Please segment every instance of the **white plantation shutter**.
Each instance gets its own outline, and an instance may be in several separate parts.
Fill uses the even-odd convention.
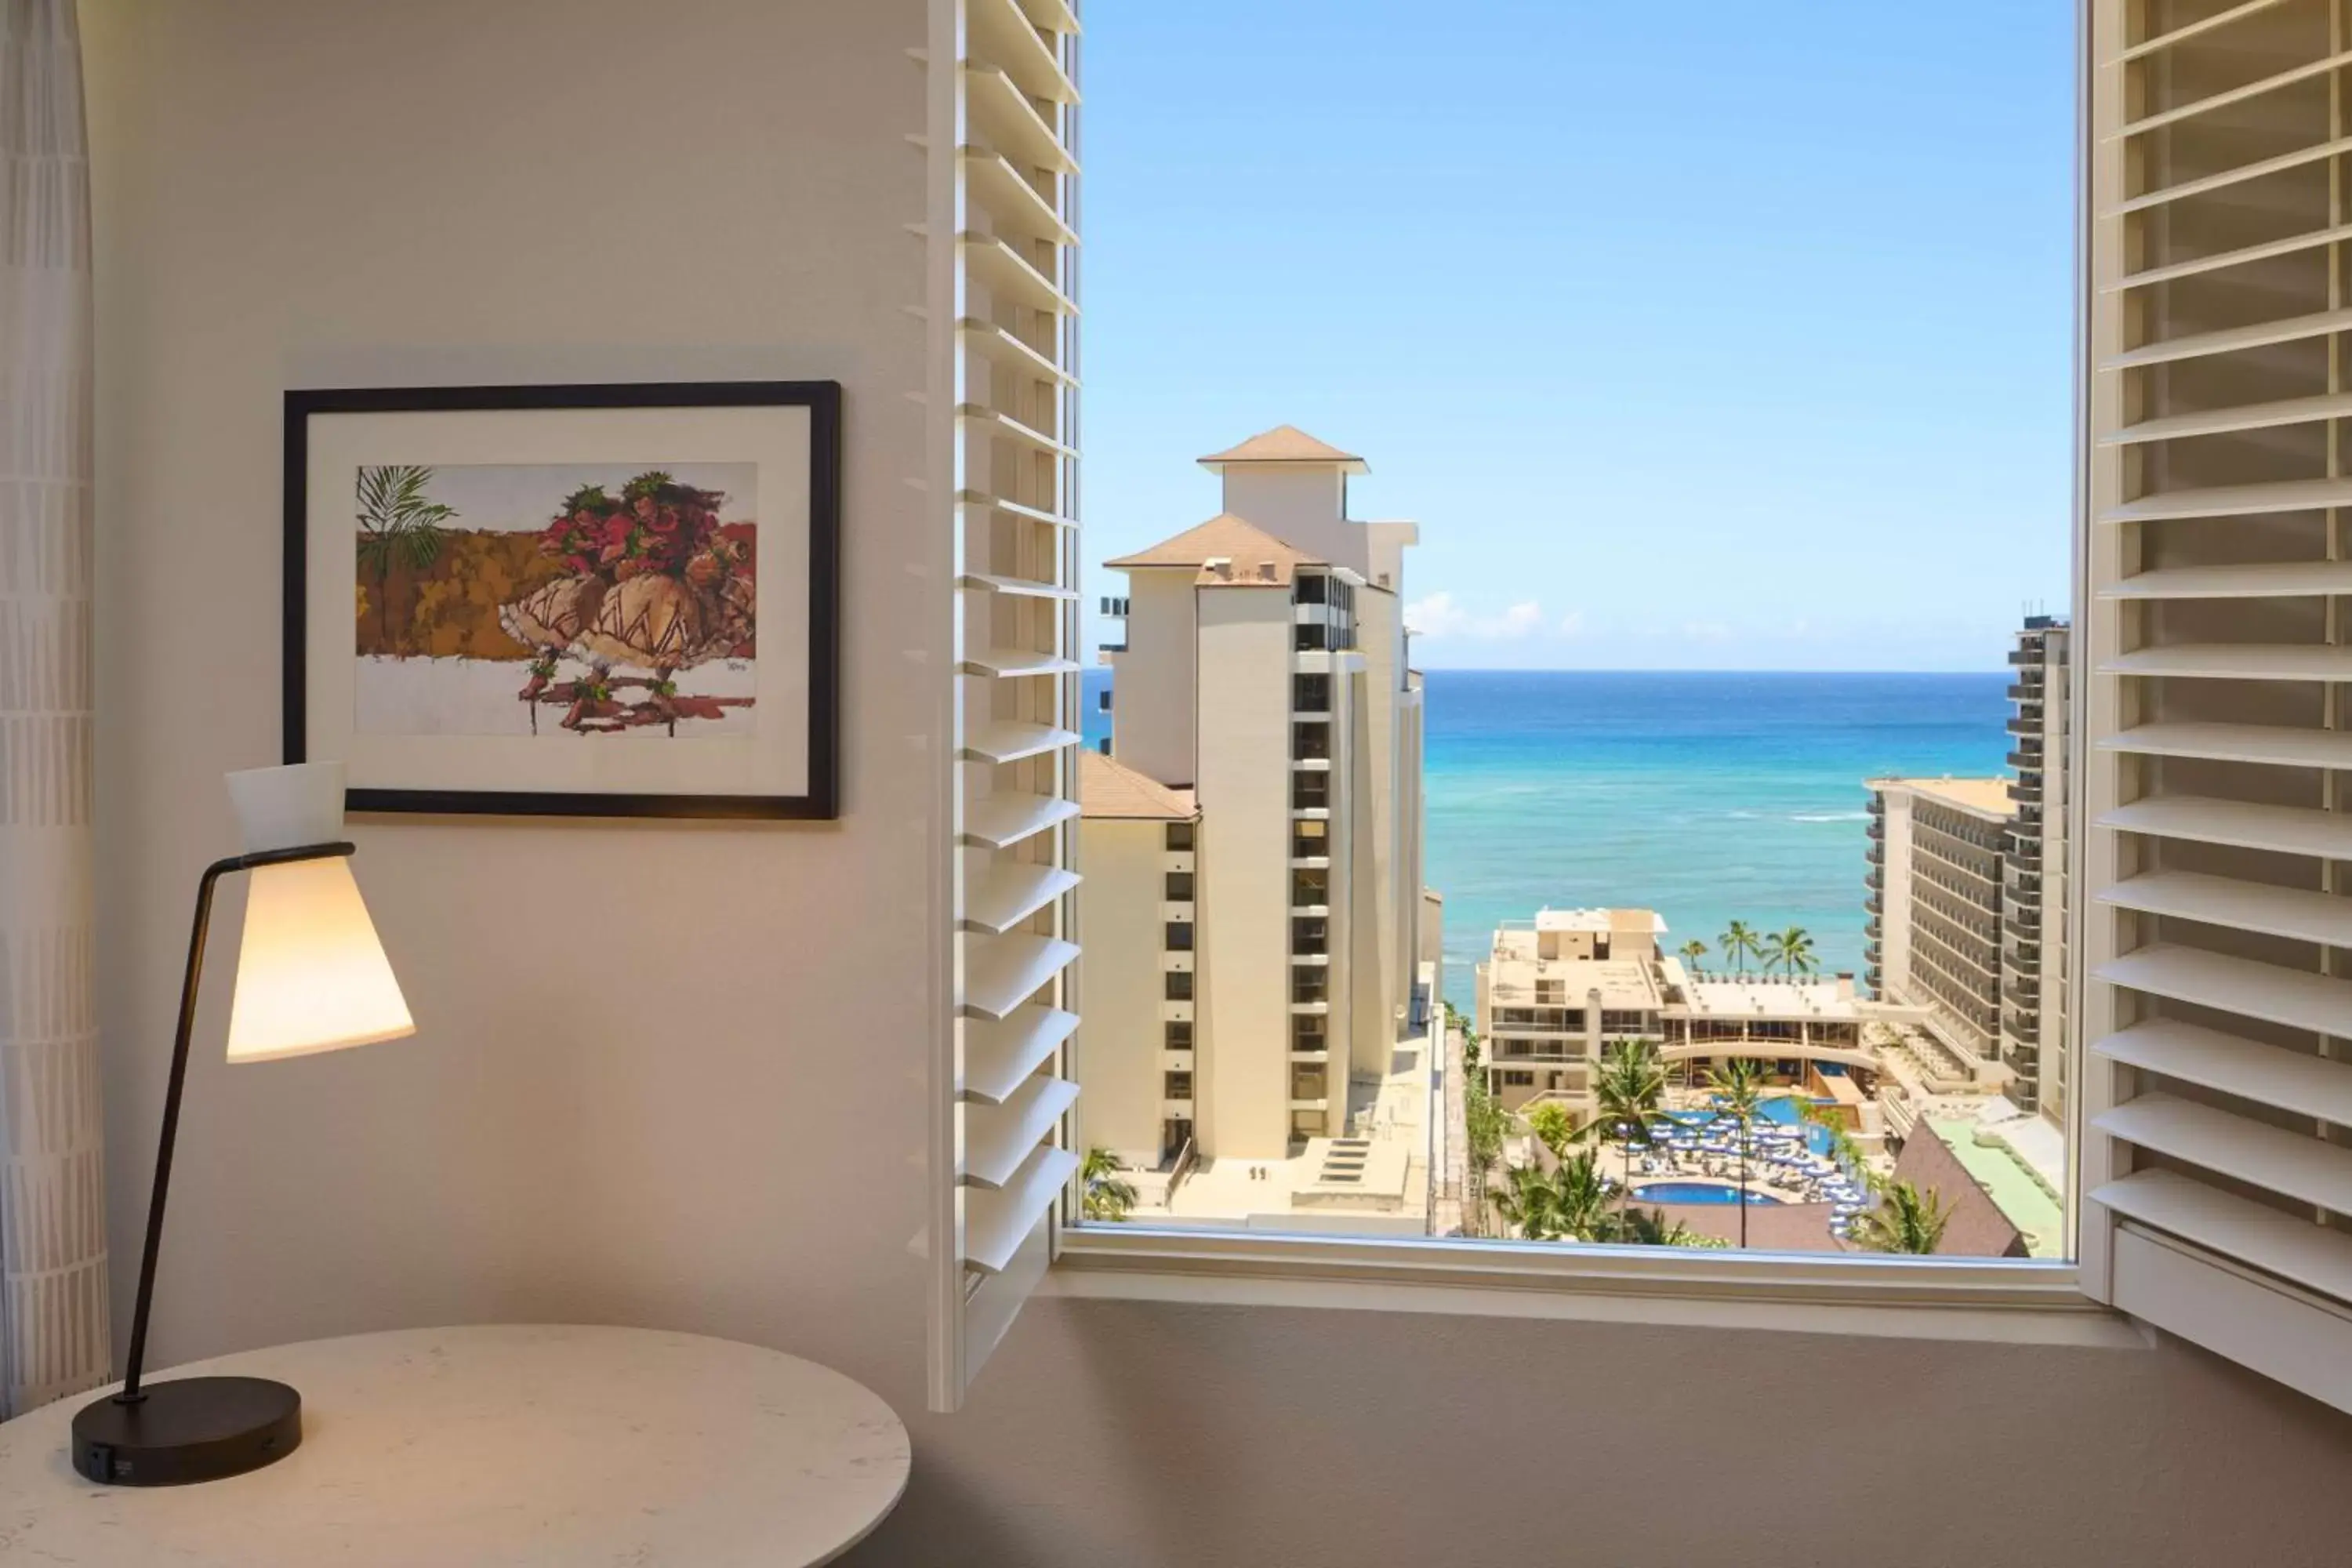
[[[1078,1159],[1066,1144],[1076,1089],[1066,1060],[1074,1026],[1076,785],[1079,721],[1074,278],[1076,18],[1062,0],[932,0],[929,43],[919,58],[928,79],[929,212],[920,236],[931,257],[926,304],[934,370],[922,401],[931,432],[931,468],[921,488],[947,548],[954,668],[941,672],[950,744],[941,854],[949,919],[939,955],[948,999],[934,1058],[931,1405],[951,1411],[1045,1270]]]
[[[2084,952],[2083,1274],[2090,1293],[2345,1408],[2352,1408],[2352,5],[2335,0],[2094,0],[2089,19],[2085,628]]]

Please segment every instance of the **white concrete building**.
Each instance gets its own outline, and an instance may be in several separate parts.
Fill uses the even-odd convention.
[[[1777,1078],[1801,1079],[1817,1068],[1869,1072],[1879,1065],[1862,1037],[1866,1021],[1916,1018],[1916,1010],[1880,1005],[1857,996],[1851,976],[1820,980],[1747,974],[1698,974],[1660,948],[1666,922],[1648,909],[1542,910],[1530,921],[1507,922],[1494,932],[1488,958],[1475,969],[1475,1025],[1484,1038],[1488,1090],[1508,1110],[1546,1100],[1563,1103],[1580,1121],[1593,1114],[1592,1073],[1605,1049],[1622,1041],[1650,1039],[1677,1079],[1696,1078],[1734,1056],[1760,1059]]]
[[[1116,674],[1111,757],[1120,773],[1174,793],[1197,810],[1198,878],[1192,889],[1191,1116],[1160,1108],[1158,1158],[1175,1160],[1179,1123],[1197,1158],[1277,1162],[1349,1131],[1350,1080],[1373,1089],[1391,1076],[1396,1047],[1423,1016],[1420,678],[1409,669],[1400,600],[1403,552],[1417,537],[1415,524],[1354,521],[1346,514],[1346,481],[1364,462],[1286,426],[1200,460],[1223,480],[1221,514],[1160,544],[1107,563],[1128,576],[1125,641],[1106,651]],[[1104,1055],[1141,1048],[1133,1026],[1104,1016],[1150,987],[1129,972],[1147,960],[1139,944],[1107,955],[1094,933],[1104,917],[1092,912],[1083,969],[1088,1073]],[[1089,1088],[1087,1139],[1128,1152],[1143,1122],[1132,1110],[1106,1121]],[[1116,899],[1089,866],[1089,910]],[[1087,843],[1118,834],[1087,807]]]
[[[1928,1027],[1958,1058],[1970,1079],[1990,1084],[2004,1077],[2000,1061],[2004,861],[2015,810],[2007,779],[1890,778],[1870,781],[1864,980],[1876,997],[1924,1009]]]
[[[1090,1145],[1108,1148],[1129,1167],[1147,1169],[1180,1155],[1193,1140],[1197,1118],[1202,1026],[1196,1016],[1199,814],[1188,792],[1171,790],[1105,755],[1082,752],[1079,769],[1080,847],[1089,890],[1080,1006],[1084,1009],[1085,1131]]]

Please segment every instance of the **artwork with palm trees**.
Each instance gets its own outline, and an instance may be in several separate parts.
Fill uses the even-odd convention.
[[[357,466],[352,472],[356,731],[386,735],[580,736],[750,733],[756,698],[757,463]]]

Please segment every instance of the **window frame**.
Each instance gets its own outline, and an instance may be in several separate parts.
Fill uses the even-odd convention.
[[[2070,1107],[2065,1259],[1895,1258],[1868,1254],[1742,1252],[1534,1243],[1504,1238],[1410,1237],[1179,1228],[1130,1221],[1087,1225],[1072,1185],[1040,1295],[1454,1311],[1476,1315],[1598,1317],[1727,1326],[2053,1342],[2147,1345],[2151,1338],[2083,1289],[2079,1128]],[[2077,0],[2074,335],[2077,359],[2070,556],[2079,626],[2087,538],[2084,346],[2089,328],[2083,240],[2088,226],[2090,0]],[[2075,1082],[2082,1077],[2082,1008],[2070,1007],[2063,1050]],[[2082,745],[2083,682],[2070,689],[2072,745]],[[2081,944],[2071,942],[2068,984],[2079,996]],[[2083,833],[2068,834],[2069,856],[2079,856]],[[2073,906],[2063,918],[2079,928],[2083,911]],[[2080,791],[2066,810],[2082,816]]]

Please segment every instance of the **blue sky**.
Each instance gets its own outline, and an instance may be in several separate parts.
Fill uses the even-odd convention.
[[[1091,596],[1121,585],[1096,563],[1213,515],[1217,486],[1192,459],[1284,421],[1368,457],[1353,510],[1422,523],[1405,592],[1432,632],[1418,646],[1424,667],[1943,669],[1997,668],[2021,610],[2065,607],[2070,445],[2072,8],[2054,0],[1991,0],[1968,8],[1835,0],[1769,6],[1706,0],[1668,6],[1569,0],[1462,0],[1440,11],[1380,0],[1097,0],[1086,9],[1083,228],[1084,498]]]

